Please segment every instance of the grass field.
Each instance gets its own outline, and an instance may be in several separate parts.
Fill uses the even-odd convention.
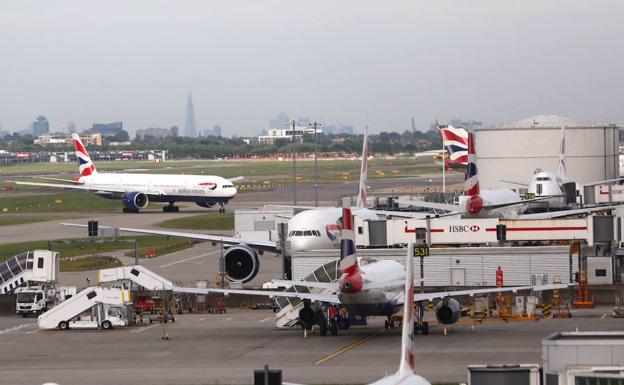
[[[206,214],[197,215],[168,220],[159,223],[158,226],[169,228],[184,229],[218,230],[234,230],[234,214],[230,212],[223,214],[215,213],[211,212]]]
[[[105,256],[87,256],[89,257],[61,259],[60,264],[60,271],[68,272],[95,270],[123,266],[122,262],[116,258]]]
[[[98,211],[121,210],[123,206],[121,200],[106,199],[91,193],[70,191],[60,191],[59,193],[51,194],[26,195],[3,197],[0,193],[0,211],[11,213],[34,212],[40,213],[63,212],[86,211]]]
[[[60,252],[62,258],[85,255],[96,254],[100,255],[109,252],[120,250],[134,249],[134,244],[123,242],[91,243],[59,243],[53,242],[51,245],[52,250]],[[144,257],[146,249],[152,249],[156,251],[156,255],[160,255],[166,252],[178,251],[192,246],[199,242],[180,238],[169,238],[164,236],[154,235],[145,235],[147,236],[125,237],[119,239],[136,239],[138,242],[139,255]],[[25,251],[40,249],[48,249],[48,241],[37,241],[7,244],[0,246],[0,263],[11,257]],[[86,238],[73,239],[84,241],[88,239]],[[131,255],[134,255],[133,250]]]

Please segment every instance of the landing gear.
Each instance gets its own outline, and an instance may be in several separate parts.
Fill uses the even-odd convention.
[[[414,323],[414,335],[417,335],[419,330],[421,331],[423,335],[429,335],[429,327],[428,322],[424,321],[423,322],[424,314],[424,306],[422,302],[419,302],[417,306],[416,315]]]
[[[386,330],[390,329],[394,329],[396,325],[394,319],[391,317],[393,316],[389,316],[387,320],[385,320],[384,326]]]
[[[179,212],[179,207],[174,205],[176,203],[174,202],[170,202],[168,205],[163,207],[163,212]]]
[[[220,204],[219,202],[220,207],[219,209],[219,213],[223,213],[227,212],[225,210],[225,203],[221,202]]]

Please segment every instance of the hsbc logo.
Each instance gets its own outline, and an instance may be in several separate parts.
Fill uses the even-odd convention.
[[[454,233],[475,232],[476,232],[480,231],[480,227],[476,225],[470,225],[472,226],[466,225],[453,225],[449,226],[449,232]]]

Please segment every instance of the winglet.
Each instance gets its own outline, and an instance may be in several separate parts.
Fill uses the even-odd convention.
[[[72,133],[72,139],[74,146],[79,166],[79,170],[80,174],[84,177],[92,175],[97,173],[97,172],[91,159],[78,134],[76,133]]]
[[[356,208],[364,208],[366,205],[367,178],[368,156],[368,126],[365,126],[364,131],[363,143],[362,156],[358,195],[357,197],[356,204]]]
[[[399,370],[399,377],[415,374],[415,367],[413,343],[414,315],[414,311],[413,306],[414,302],[413,283],[413,252],[414,244],[409,244],[406,260],[405,294],[402,334],[401,359]]]

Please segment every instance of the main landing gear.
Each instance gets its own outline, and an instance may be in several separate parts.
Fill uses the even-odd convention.
[[[176,203],[174,202],[169,202],[169,204],[168,205],[163,207],[163,212],[170,212],[168,213],[175,212],[179,212],[179,207],[174,205]]]
[[[225,203],[221,202],[220,201],[219,206],[220,204],[219,213],[224,213],[226,212],[225,207]]]
[[[423,335],[428,335],[429,333],[429,327],[428,322],[424,321],[423,322],[424,316],[424,304],[420,301],[417,306],[417,308],[415,314],[416,315],[414,323],[414,335],[417,335],[419,330],[421,331]]]

